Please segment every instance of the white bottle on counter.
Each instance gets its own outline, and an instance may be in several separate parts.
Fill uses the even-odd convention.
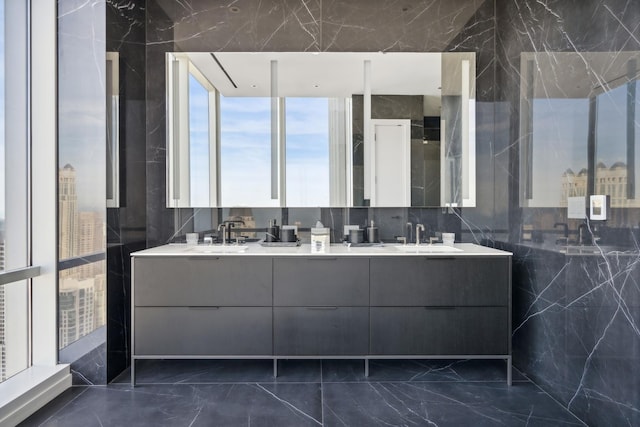
[[[311,227],[311,253],[324,253],[329,251],[330,245],[330,229],[324,226],[319,220],[316,224],[316,227]]]

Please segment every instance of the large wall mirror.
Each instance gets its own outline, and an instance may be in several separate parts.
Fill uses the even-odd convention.
[[[167,207],[336,207],[369,206],[475,206],[475,53],[241,53],[219,52],[178,53],[166,54],[167,90]]]
[[[568,207],[568,198],[602,194],[610,196],[610,206],[614,208],[640,207],[640,174],[636,173],[640,158],[640,152],[637,148],[637,137],[640,133],[640,104],[639,100],[640,52],[635,51],[619,52],[526,52],[521,54],[520,131],[520,204],[524,207]]]

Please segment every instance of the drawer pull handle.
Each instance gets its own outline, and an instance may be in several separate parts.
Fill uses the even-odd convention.
[[[202,256],[196,256],[188,257],[187,259],[190,261],[211,261],[218,260],[221,258],[218,256],[214,256],[216,257],[204,255]]]
[[[337,258],[335,257],[328,258],[326,257],[314,257],[312,258],[307,258],[307,260],[312,261],[337,261]]]
[[[218,306],[189,306],[189,309],[192,310],[217,310],[221,308]]]
[[[327,306],[323,307],[307,307],[308,310],[337,310],[338,307],[334,306]]]
[[[440,260],[444,261],[445,260],[449,261],[457,259],[454,257],[447,257],[433,256],[431,257],[425,257],[424,259],[427,261],[436,260]]]
[[[424,308],[427,310],[453,310],[457,308],[454,306],[425,306]]]

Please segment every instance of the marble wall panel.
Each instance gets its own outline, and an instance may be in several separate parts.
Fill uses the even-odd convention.
[[[410,2],[389,2],[384,0],[326,1],[322,1],[322,50],[335,51],[425,51],[438,52],[448,50],[453,39],[460,34],[476,12],[485,2],[479,2],[462,0],[446,1],[434,1],[422,0]]]
[[[530,244],[498,244],[497,247],[514,252],[513,277],[513,356],[515,365],[561,403],[589,425],[634,425],[639,422],[637,405],[640,389],[635,365],[640,355],[640,337],[638,333],[638,282],[640,278],[639,257],[637,252],[620,253],[612,252],[599,255],[565,255],[555,248],[540,248]]]
[[[130,254],[132,250],[145,248],[146,242],[146,137],[145,46],[145,5],[127,0],[107,2],[106,9],[106,52],[118,52],[119,98],[118,132],[119,140],[119,200],[116,206],[107,208],[107,381],[111,381],[129,365],[130,322]]]
[[[613,68],[616,58],[632,55],[640,49],[640,30],[637,25],[640,14],[640,3],[625,1],[603,0],[582,2],[550,1],[496,2],[496,11],[496,86],[495,133],[499,156],[495,166],[508,180],[495,179],[496,213],[507,206],[509,230],[497,238],[513,242],[503,247],[512,249],[514,253],[513,281],[514,285],[514,364],[589,425],[633,425],[638,423],[638,402],[640,378],[632,366],[637,359],[640,342],[637,319],[638,260],[635,228],[639,211],[637,207],[613,209],[611,219],[600,226],[599,234],[605,247],[602,254],[586,256],[565,256],[556,242],[562,235],[562,227],[553,228],[555,223],[568,223],[570,240],[577,240],[579,220],[567,219],[566,207],[542,202],[539,207],[530,207],[530,202],[522,202],[520,161],[522,136],[520,127],[528,111],[520,109],[524,78],[521,60],[525,55],[534,55],[550,66],[536,74],[534,98],[558,105],[568,100],[575,104],[589,95],[580,90],[577,76],[581,75],[602,83],[606,91],[617,84],[609,81],[607,68]],[[542,133],[547,129],[570,129],[541,158],[538,173],[533,175],[533,185],[548,192],[557,191],[544,181],[554,161],[579,145],[588,146],[575,135],[586,135],[584,112],[578,117],[579,108],[569,105],[543,117],[535,101],[531,104],[536,118],[530,132]],[[542,233],[544,243],[522,242],[524,225],[531,225]],[[622,120],[625,112],[610,110],[600,112],[613,120]],[[592,59],[596,52],[609,54],[608,59],[600,64]],[[567,121],[567,111],[574,111],[574,118]],[[621,257],[615,249],[630,252]],[[586,160],[588,152],[578,153]],[[576,58],[575,64],[565,58]]]

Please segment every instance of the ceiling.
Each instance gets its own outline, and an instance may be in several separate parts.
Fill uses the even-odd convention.
[[[347,97],[364,92],[364,61],[371,61],[371,94],[420,95],[441,96],[441,77],[443,73],[443,53],[384,53],[380,52],[364,53],[348,53],[270,52],[248,53],[217,52],[215,53],[186,53],[190,60],[209,81],[225,96],[271,96],[271,61],[276,61],[278,96],[285,97]],[[451,75],[456,71],[452,69],[444,75]]]

